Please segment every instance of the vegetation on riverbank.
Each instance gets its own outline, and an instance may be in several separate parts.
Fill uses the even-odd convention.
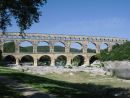
[[[114,45],[112,51],[110,52],[105,51],[101,51],[101,53],[97,55],[100,60],[103,61],[112,61],[116,60],[120,61],[125,60],[130,60],[130,42],[127,42],[121,45]]]

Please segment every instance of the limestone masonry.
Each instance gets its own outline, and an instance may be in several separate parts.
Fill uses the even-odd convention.
[[[48,56],[51,58],[51,66],[54,66],[55,64],[55,59],[60,56],[62,55],[66,57],[67,58],[67,62],[66,65],[71,65],[71,61],[75,56],[80,55],[84,57],[84,65],[88,65],[89,63],[89,59],[97,53],[100,53],[100,45],[102,44],[106,44],[108,48],[108,51],[110,51],[112,50],[112,46],[116,44],[122,44],[128,40],[123,38],[109,37],[105,37],[91,36],[87,36],[71,35],[53,34],[47,34],[31,33],[27,33],[25,37],[26,38],[21,38],[23,37],[19,36],[19,33],[8,33],[5,35],[4,36],[1,32],[0,34],[0,50],[3,51],[3,44],[8,41],[13,41],[15,44],[15,53],[3,53],[3,57],[5,57],[9,55],[14,56],[16,60],[16,64],[18,64],[22,57],[26,55],[33,57],[34,62],[34,66],[37,66],[37,62],[41,56],[47,55]],[[20,42],[24,42],[22,41],[28,41],[32,43],[33,49],[33,53],[20,53],[19,50],[19,46]],[[37,47],[39,42],[46,42],[48,43],[50,48],[50,52],[46,53],[38,53],[37,51]],[[82,47],[82,53],[70,53],[70,47],[71,43],[79,43]],[[58,42],[60,42],[64,44],[65,48],[65,52],[61,53],[57,52],[54,52],[54,44]],[[96,53],[87,53],[87,46],[89,43],[93,43],[96,47]]]

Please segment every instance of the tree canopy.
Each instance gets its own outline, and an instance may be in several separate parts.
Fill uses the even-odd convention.
[[[0,30],[4,33],[7,29],[7,27],[12,25],[11,20],[13,18],[15,19],[17,24],[20,29],[20,33],[23,33],[24,31],[24,30],[28,29],[33,25],[31,24],[39,22],[39,16],[41,16],[41,14],[40,7],[44,5],[47,1],[48,0],[0,0]]]

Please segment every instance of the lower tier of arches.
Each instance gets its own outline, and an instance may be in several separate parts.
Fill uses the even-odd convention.
[[[95,55],[88,57],[89,56],[79,54],[79,55],[68,56],[64,55],[60,55],[53,57],[55,56],[48,55],[44,55],[37,57],[39,56],[25,55],[18,56],[12,55],[7,55],[3,57],[3,62],[8,65],[9,63],[10,65],[13,64],[24,66],[26,65],[31,66],[69,66],[67,65],[76,66],[88,65],[90,64],[96,60],[99,59],[94,56]]]

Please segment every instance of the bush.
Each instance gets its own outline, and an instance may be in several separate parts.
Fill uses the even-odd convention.
[[[130,60],[130,42],[127,42],[121,45],[117,45],[113,46],[113,50],[111,52],[101,51],[101,53],[97,55],[100,60],[103,61],[108,61],[112,60],[110,61],[119,60],[119,61],[126,60]]]

